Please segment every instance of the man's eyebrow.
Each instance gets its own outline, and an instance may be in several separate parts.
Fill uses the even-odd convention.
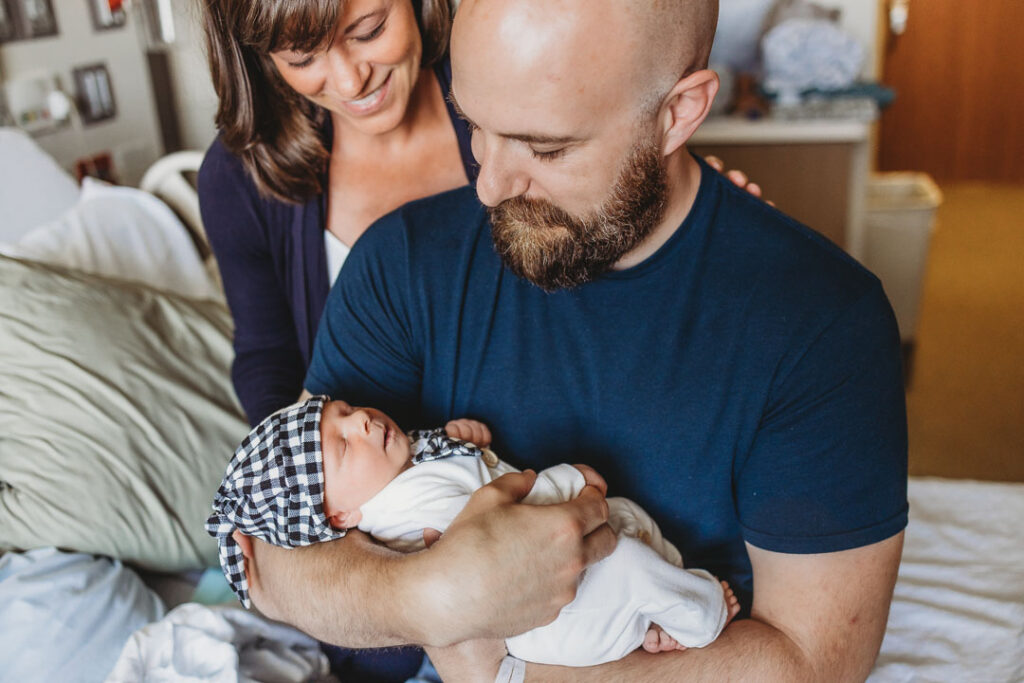
[[[581,141],[581,139],[573,136],[555,136],[546,134],[518,133],[498,133],[499,136],[509,139],[520,141],[525,143],[546,145],[549,144],[569,144]],[[478,129],[478,126],[467,116],[458,103],[451,88],[449,88],[448,99],[457,115],[473,127]]]

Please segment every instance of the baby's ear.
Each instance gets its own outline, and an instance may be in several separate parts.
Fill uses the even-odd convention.
[[[251,538],[240,531],[241,530],[236,529],[232,533],[232,537],[239,546],[245,558],[248,559],[253,557]]]
[[[361,520],[362,516],[361,511],[357,509],[353,511],[340,511],[335,513],[328,518],[328,522],[333,528],[340,529],[349,529],[357,526]]]

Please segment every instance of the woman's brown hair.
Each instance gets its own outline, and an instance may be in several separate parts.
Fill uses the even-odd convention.
[[[322,191],[320,179],[329,155],[319,132],[326,112],[294,91],[282,80],[268,54],[281,48],[308,52],[328,42],[334,34],[344,0],[201,0],[208,57],[213,84],[219,99],[215,121],[225,146],[240,159],[261,194],[292,203],[302,202]],[[447,51],[452,11],[448,0],[412,0],[423,42],[422,67],[436,63]]]

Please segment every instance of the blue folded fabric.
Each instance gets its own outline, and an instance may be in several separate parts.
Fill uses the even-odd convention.
[[[108,676],[130,635],[140,627],[163,617],[165,608],[159,597],[148,588],[136,574],[115,560],[76,553],[64,553],[52,547],[19,553],[8,553],[0,557],[0,654],[0,682],[31,681],[102,681]]]

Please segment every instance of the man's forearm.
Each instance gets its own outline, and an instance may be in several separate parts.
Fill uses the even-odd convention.
[[[319,640],[353,648],[401,645],[418,641],[422,634],[407,617],[418,609],[405,600],[403,564],[412,559],[374,544],[361,534],[353,533],[342,539],[292,550],[262,545],[257,559],[259,592],[253,601],[266,615],[293,625]]]
[[[709,647],[653,654],[639,650],[620,660],[594,667],[579,668],[557,667],[528,664],[526,681],[565,682],[582,681],[592,683],[629,680],[639,683],[659,683],[670,680],[714,681],[731,680],[761,680],[794,682],[824,680],[842,680],[841,676],[829,678],[816,673],[799,647],[783,633],[765,623],[750,619],[732,623]]]

